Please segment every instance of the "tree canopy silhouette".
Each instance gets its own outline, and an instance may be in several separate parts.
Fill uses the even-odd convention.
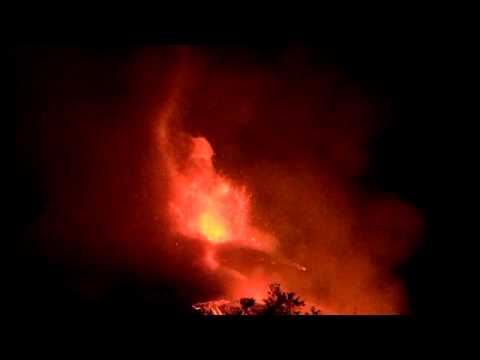
[[[306,303],[293,292],[286,292],[281,289],[280,284],[274,283],[269,286],[268,295],[263,304],[259,303],[253,298],[241,298],[239,304],[223,300],[221,301],[214,301],[201,304],[197,304],[194,308],[203,315],[217,315],[221,314],[226,315],[310,315],[321,315],[321,311],[313,306],[310,308],[310,312],[301,312]]]

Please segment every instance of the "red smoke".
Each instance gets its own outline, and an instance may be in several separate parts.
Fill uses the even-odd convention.
[[[204,66],[208,59],[193,51],[182,55],[191,62],[187,64],[179,61],[178,72],[183,72],[183,79],[172,86],[179,91],[167,102],[162,114],[178,114],[182,105],[186,110],[181,117],[161,116],[158,124],[165,163],[169,173],[171,230],[189,238],[203,240],[209,243],[203,254],[206,266],[216,270],[220,265],[215,257],[215,248],[218,243],[233,242],[239,246],[259,249],[272,254],[274,244],[278,243],[275,255],[292,263],[305,265],[309,273],[278,271],[269,274],[261,267],[245,276],[224,280],[235,295],[259,294],[268,282],[277,280],[333,313],[396,313],[406,311],[402,286],[391,270],[408,255],[420,227],[419,216],[414,209],[391,196],[377,193],[372,189],[363,189],[354,181],[367,169],[368,143],[379,124],[374,106],[358,87],[348,83],[338,90],[338,73],[319,73],[293,80],[289,76],[305,71],[300,64],[280,63],[289,70],[285,79],[275,77],[272,69],[244,61],[243,65],[233,63],[234,69],[223,66]],[[225,152],[214,150],[205,137],[192,137],[180,132],[166,132],[173,122],[188,124],[202,135],[210,134]],[[238,178],[239,186],[217,173],[211,160],[215,151],[225,171]],[[201,71],[208,72],[204,79],[190,82],[189,75]],[[191,91],[196,86],[205,86],[202,92]],[[286,85],[293,82],[298,87]]]
[[[32,163],[48,200],[36,224],[29,230],[39,241],[46,253],[69,264],[79,264],[96,274],[108,268],[127,270],[144,281],[170,280],[189,291],[194,301],[210,300],[220,297],[262,296],[266,284],[274,281],[332,313],[400,313],[408,311],[403,285],[394,272],[412,250],[421,232],[421,216],[414,208],[394,195],[380,192],[369,178],[369,147],[389,110],[384,103],[338,69],[317,59],[306,50],[291,49],[265,54],[245,49],[185,48],[162,47],[140,51],[119,61],[115,57],[98,59],[76,50],[36,55],[44,61],[34,62],[40,77],[35,103],[24,110],[41,113],[30,129],[20,130],[18,136],[23,157]],[[287,266],[270,268],[236,252],[228,258],[230,246],[258,252]]]

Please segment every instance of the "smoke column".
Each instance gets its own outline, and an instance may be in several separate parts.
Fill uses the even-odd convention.
[[[213,188],[224,186],[229,189],[230,184],[217,174],[211,161],[214,154],[226,172],[245,185],[251,193],[248,203],[252,211],[237,207],[232,210],[237,218],[251,217],[254,224],[264,230],[267,252],[272,253],[272,243],[279,243],[275,251],[292,263],[305,265],[309,273],[266,273],[260,269],[240,288],[247,297],[249,288],[257,290],[269,282],[277,280],[333,313],[398,313],[406,311],[402,285],[392,271],[408,254],[418,236],[421,225],[420,216],[415,210],[392,195],[382,194],[371,188],[362,188],[356,181],[368,168],[368,142],[379,126],[375,106],[356,84],[336,73],[321,72],[312,77],[300,76],[296,79],[277,79],[271,69],[246,60],[234,70],[227,67],[202,67],[207,74],[202,81],[208,82],[203,92],[190,90],[199,84],[189,83],[190,93],[179,90],[188,73],[195,73],[194,62],[181,61],[178,78],[159,120],[160,141],[171,187],[195,180],[219,178]],[[230,241],[232,222],[225,227],[217,212],[194,215],[200,229],[196,232],[191,226],[182,233],[185,237],[206,239],[215,242]],[[201,135],[209,133],[223,151],[213,149],[206,136],[192,137],[179,128],[188,126]],[[197,169],[187,179],[177,172],[183,157],[187,173],[206,160],[206,174]],[[290,64],[288,55],[281,64],[294,74],[302,71],[302,63]],[[184,51],[181,56],[208,62],[208,55]],[[182,120],[174,117],[179,102],[189,107]],[[250,237],[244,233],[245,226],[234,227],[233,231],[241,242]],[[187,186],[179,185],[176,198],[190,191]],[[214,270],[219,265],[209,251],[207,259]],[[212,238],[201,231],[202,222],[210,229]],[[211,202],[213,194],[207,190],[204,202]],[[178,132],[173,136],[168,130],[175,123]],[[218,112],[209,111],[217,99],[221,99],[215,108]],[[296,81],[297,90],[291,90],[288,84]],[[196,203],[190,197],[184,204]],[[235,279],[223,280],[234,284]]]
[[[408,301],[401,281],[395,272],[416,246],[422,232],[422,216],[416,209],[395,195],[378,190],[369,168],[370,145],[388,117],[388,102],[370,93],[342,69],[320,59],[310,50],[298,48],[270,50],[223,47],[164,47],[105,52],[74,49],[26,49],[17,56],[18,98],[17,159],[22,172],[39,190],[38,210],[23,224],[22,249],[63,274],[56,280],[48,271],[40,274],[34,264],[24,280],[45,288],[48,281],[54,289],[62,287],[87,300],[99,301],[127,282],[146,290],[160,285],[171,288],[177,300],[186,303],[252,295],[261,296],[263,286],[273,280],[333,313],[387,314],[408,312]],[[259,253],[287,265],[270,271],[263,265],[252,265],[248,254]],[[246,250],[245,256],[232,256],[236,267],[223,264],[219,250],[231,245]],[[42,293],[26,294],[26,299]]]

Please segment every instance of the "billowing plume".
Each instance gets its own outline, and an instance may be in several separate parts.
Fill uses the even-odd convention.
[[[333,313],[395,313],[408,311],[404,289],[394,270],[409,256],[422,231],[422,219],[417,210],[394,194],[384,193],[377,188],[369,164],[370,146],[386,118],[388,103],[374,96],[339,69],[306,50],[296,49],[187,48],[161,47],[108,55],[74,49],[34,51],[23,56],[25,64],[23,95],[18,101],[22,118],[17,135],[18,157],[35,179],[45,200],[25,236],[41,256],[58,259],[80,279],[67,279],[74,290],[98,298],[126,274],[138,284],[170,283],[174,293],[192,303],[223,298],[237,299],[244,296],[264,297],[267,284],[274,282]]]
[[[220,66],[202,67],[206,74],[197,85],[189,83],[190,91],[179,91],[165,113],[181,113],[175,107],[182,103],[188,110],[180,117],[163,118],[158,123],[161,142],[169,151],[162,151],[169,175],[169,201],[168,214],[171,230],[186,238],[196,239],[206,244],[201,254],[208,269],[237,275],[223,278],[229,296],[261,295],[269,282],[280,282],[333,313],[396,313],[406,311],[404,290],[392,270],[406,257],[419,234],[421,222],[417,211],[394,197],[359,185],[357,179],[368,170],[368,143],[380,123],[381,107],[364,94],[359,86],[346,80],[337,69],[301,69],[309,64],[306,59],[293,53],[293,63],[291,54],[276,64],[289,70],[283,78],[275,77],[273,72],[279,69],[263,67],[246,59],[234,69]],[[237,271],[218,260],[217,252],[225,244],[262,251],[269,255],[265,263],[250,263],[245,256],[238,260],[246,271]],[[185,74],[193,73],[197,70],[191,63],[178,69]],[[230,176],[221,175],[214,165],[213,159]],[[188,55],[192,59],[206,59],[194,51]],[[216,151],[207,139],[210,136],[218,145]],[[283,264],[287,267],[267,267],[266,263]],[[188,130],[199,135],[188,135]]]

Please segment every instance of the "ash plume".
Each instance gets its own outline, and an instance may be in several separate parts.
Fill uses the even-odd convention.
[[[87,298],[100,298],[126,275],[147,287],[160,283],[170,284],[181,301],[197,302],[242,295],[248,288],[259,294],[266,283],[275,282],[336,314],[387,314],[408,312],[403,284],[394,271],[415,248],[422,231],[422,216],[414,207],[392,194],[381,192],[369,178],[370,144],[383,124],[389,108],[338,67],[317,59],[308,49],[289,48],[265,52],[245,48],[185,47],[161,47],[108,55],[79,50],[25,50],[17,69],[24,76],[17,142],[18,156],[26,171],[40,186],[44,199],[38,215],[26,228],[24,239],[41,256],[72,270],[74,276],[64,281]],[[178,188],[178,179],[187,176],[195,139],[206,147],[203,138],[212,149],[205,157],[213,178],[208,190],[227,183],[233,196],[242,197],[240,189],[248,195],[248,210],[242,218],[240,200],[226,209],[222,202],[193,202],[192,213],[201,224],[180,232],[171,214],[172,194],[184,194],[186,187]],[[205,266],[205,256],[209,255],[207,237],[219,243],[213,262],[228,261],[221,272]],[[223,239],[231,239],[252,252],[244,256]],[[267,247],[245,244],[255,233]],[[180,204],[192,204],[190,198]]]

